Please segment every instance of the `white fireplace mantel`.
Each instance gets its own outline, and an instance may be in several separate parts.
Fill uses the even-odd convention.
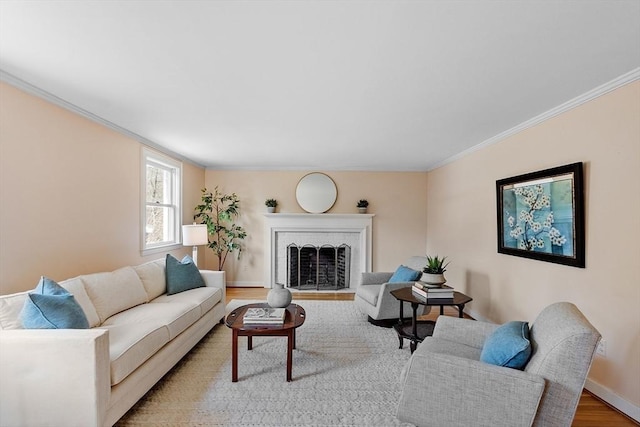
[[[265,234],[264,239],[266,246],[264,263],[265,267],[265,287],[272,287],[276,281],[277,259],[277,233],[357,233],[359,246],[359,271],[370,272],[372,267],[372,223],[374,214],[321,214],[299,213],[273,213],[265,215]]]

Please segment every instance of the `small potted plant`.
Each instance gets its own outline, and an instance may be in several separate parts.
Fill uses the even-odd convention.
[[[267,199],[265,202],[266,208],[267,206],[267,211],[268,213],[272,213],[275,212],[275,208],[277,207],[277,201],[274,199]]]
[[[367,208],[369,204],[369,203],[366,199],[362,199],[357,202],[357,207],[360,213],[365,213],[367,212]]]
[[[427,263],[423,270],[423,274],[421,280],[429,284],[443,284],[447,281],[444,277],[444,273],[449,263],[448,261],[445,264],[446,256],[441,258],[436,255],[432,257],[427,255]]]

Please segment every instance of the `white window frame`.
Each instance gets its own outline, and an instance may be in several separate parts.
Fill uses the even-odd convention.
[[[168,156],[142,146],[140,176],[140,229],[141,253],[143,256],[173,250],[181,247],[182,239],[181,233],[182,213],[182,162],[176,160]],[[146,199],[147,191],[147,166],[161,167],[171,172],[172,182],[168,189],[171,193],[171,203],[166,205],[159,205],[173,210],[173,234],[170,239],[161,243],[151,244],[146,244],[146,225],[147,223],[146,212],[148,204]]]

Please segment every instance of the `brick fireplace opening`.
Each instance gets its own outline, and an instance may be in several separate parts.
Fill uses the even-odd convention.
[[[301,246],[291,243],[287,248],[287,287],[302,290],[337,290],[349,287],[350,275],[351,249],[349,245],[343,244],[338,246],[330,245],[315,246],[308,244]]]

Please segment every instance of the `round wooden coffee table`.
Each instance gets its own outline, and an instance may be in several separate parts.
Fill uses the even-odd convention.
[[[241,306],[232,311],[226,318],[225,322],[226,326],[232,329],[232,382],[238,382],[238,336],[246,336],[248,341],[248,350],[252,350],[252,340],[253,336],[286,336],[288,341],[287,350],[287,366],[286,381],[292,381],[292,361],[293,351],[296,347],[295,340],[295,330],[304,323],[306,316],[305,310],[299,305],[295,304],[291,304],[286,308],[287,312],[285,318],[284,323],[280,325],[244,325],[243,320],[244,313],[250,308],[269,308],[268,303],[255,303]]]

